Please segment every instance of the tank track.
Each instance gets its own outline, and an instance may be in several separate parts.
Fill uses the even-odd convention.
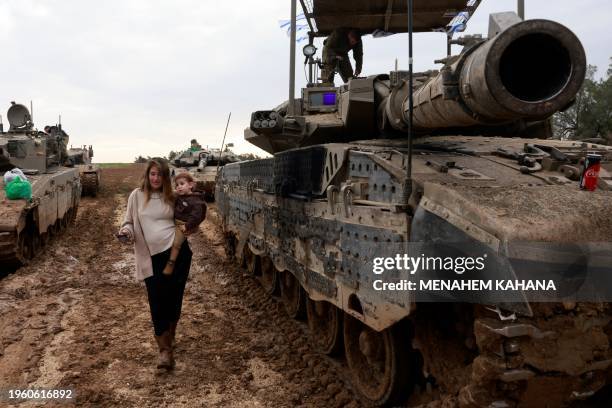
[[[38,231],[33,220],[33,208],[22,214],[19,225],[25,225],[19,232],[18,230],[0,232],[0,265],[7,267],[7,271],[3,269],[1,272],[8,272],[22,265],[26,265],[38,255],[39,255],[52,238],[62,234],[70,224],[74,223],[78,209],[78,205],[70,208],[62,218],[56,220],[55,224],[49,227],[47,231],[41,234]]]
[[[18,239],[18,235],[14,232],[0,232],[0,264],[11,264],[20,262],[23,260],[19,252]]]
[[[81,175],[82,194],[83,196],[88,195],[95,197],[97,195],[99,188],[98,177],[97,173],[85,173]]]
[[[605,303],[554,304],[534,303],[534,317],[504,316],[501,311],[474,304],[432,303],[419,306],[414,314],[385,332],[391,333],[397,346],[393,352],[402,371],[401,377],[407,386],[394,395],[386,395],[384,402],[373,404],[385,406],[389,403],[412,406],[423,406],[440,403],[461,407],[520,406],[536,406],[542,402],[542,395],[548,395],[549,406],[555,407],[583,401],[588,406],[608,397],[612,374],[612,357],[609,351],[612,340],[612,307]],[[311,335],[312,347],[325,354],[349,358],[350,351],[346,337],[352,329],[362,330],[356,320],[329,303],[327,316],[334,314],[338,322],[336,329],[316,326],[322,322],[312,318],[314,305],[327,302],[313,302],[295,275],[288,271],[280,272],[274,268],[269,257],[252,253],[247,243],[240,251],[235,238],[231,233],[226,236],[226,253],[259,282],[267,296],[279,296],[289,317],[307,320]],[[352,386],[366,396],[365,403],[372,404],[361,383]],[[582,356],[578,360],[564,351],[573,347],[576,354]],[[577,338],[587,338],[577,347]],[[287,281],[297,286],[290,290]],[[363,336],[356,336],[361,344]],[[326,343],[321,338],[333,339]],[[583,324],[574,325],[577,320]],[[307,305],[308,313],[303,312]]]

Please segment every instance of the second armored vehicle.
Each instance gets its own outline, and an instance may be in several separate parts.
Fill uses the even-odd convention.
[[[198,190],[203,191],[206,199],[210,201],[214,201],[216,181],[218,174],[218,170],[228,163],[233,163],[239,161],[239,159],[229,148],[234,146],[230,143],[228,146],[223,152],[219,149],[210,149],[200,153],[200,159],[197,168],[192,172],[193,176],[196,181]]]
[[[197,184],[197,189],[203,192],[207,201],[214,201],[215,187],[218,169],[229,163],[233,163],[240,160],[229,148],[234,146],[230,143],[224,150],[203,148],[194,139],[192,142],[192,147],[180,153],[178,157],[174,159],[174,164],[175,168],[174,173],[188,171],[193,177]]]
[[[85,146],[77,148],[70,148],[68,151],[68,159],[70,164],[76,166],[79,170],[82,187],[82,194],[94,197],[96,196],[99,190],[101,182],[101,170],[100,165],[92,163],[92,158],[94,153],[91,144],[89,147]]]

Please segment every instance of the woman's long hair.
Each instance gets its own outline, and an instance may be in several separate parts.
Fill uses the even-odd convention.
[[[153,158],[148,161],[144,175],[141,184],[141,189],[144,193],[145,197],[145,205],[148,204],[153,189],[150,183],[149,176],[150,171],[153,167],[157,167],[162,179],[161,194],[164,200],[168,205],[173,206],[174,204],[174,195],[170,175],[170,171],[166,160],[162,158]]]

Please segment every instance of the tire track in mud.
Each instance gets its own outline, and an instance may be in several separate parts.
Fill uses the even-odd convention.
[[[177,331],[176,369],[170,373],[156,371],[157,352],[153,337],[144,285],[132,279],[133,259],[130,247],[122,246],[113,238],[128,195],[137,183],[141,168],[132,167],[116,169],[104,169],[102,190],[96,199],[86,198],[82,200],[76,223],[61,238],[54,240],[34,262],[0,281],[0,387],[69,387],[75,389],[79,406],[249,406],[291,407],[295,406],[358,407],[345,376],[342,363],[313,352],[308,345],[306,324],[289,319],[279,302],[267,297],[256,281],[225,259],[219,227],[207,220],[198,234],[190,239],[194,256],[183,308],[183,315]],[[33,401],[20,406],[38,406]]]

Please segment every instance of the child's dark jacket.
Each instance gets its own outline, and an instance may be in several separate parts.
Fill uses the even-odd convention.
[[[206,205],[201,192],[194,192],[190,195],[176,196],[174,214],[175,218],[186,223],[186,229],[189,231],[196,229],[201,222],[205,219],[206,213]]]

